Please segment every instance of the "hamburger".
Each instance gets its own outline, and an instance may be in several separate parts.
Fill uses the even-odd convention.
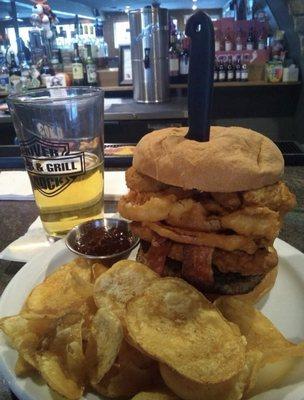
[[[155,131],[144,136],[135,148],[132,167],[126,171],[126,182],[130,192],[119,200],[118,209],[122,216],[132,221],[131,229],[141,240],[137,260],[147,265],[162,276],[175,276],[183,278],[211,298],[221,295],[246,295],[251,301],[256,301],[273,286],[277,271],[278,258],[273,243],[279,233],[284,214],[294,207],[296,203],[295,197],[282,180],[284,169],[284,161],[281,152],[270,139],[254,131],[239,127],[225,127],[215,126],[211,128],[209,142],[199,142],[186,139],[187,128],[171,128]]]

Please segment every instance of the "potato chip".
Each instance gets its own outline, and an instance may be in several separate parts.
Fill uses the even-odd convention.
[[[141,353],[136,349],[125,341],[123,341],[119,354],[114,364],[98,385],[93,385],[96,391],[104,396],[112,398],[121,397],[129,397],[134,395],[140,391],[152,386],[158,383],[160,379],[157,363]]]
[[[267,390],[279,382],[292,368],[295,365],[297,357],[304,357],[304,347],[303,343],[297,345],[287,340],[272,323],[270,320],[248,303],[243,302],[238,299],[230,297],[222,297],[215,301],[216,305],[227,319],[239,325],[241,333],[246,337],[248,350],[257,351],[261,353],[261,359],[257,366],[256,376],[251,382],[247,391],[249,397]]]
[[[113,364],[119,352],[123,338],[123,330],[119,318],[107,308],[100,308],[97,312],[92,321],[85,356],[91,383],[96,384],[100,382],[100,381],[109,370]]]
[[[280,382],[292,369],[295,366],[297,359],[293,357],[289,358],[283,358],[279,361],[272,363],[267,363],[263,366],[259,365],[258,364],[256,373],[251,382],[246,393],[246,398],[250,398],[258,394],[266,391],[278,385]]]
[[[16,362],[14,370],[15,370],[15,374],[20,377],[26,376],[27,375],[35,371],[35,368],[30,364],[20,355],[19,355]]]
[[[222,297],[215,301],[215,304],[226,318],[230,321],[238,325],[242,334],[246,337],[248,350],[257,350],[262,352],[265,361],[266,363],[278,361],[283,357],[289,357],[304,356],[304,347],[290,342],[282,334],[272,323],[272,322],[259,311],[250,304],[231,297]]]
[[[108,271],[109,268],[104,265],[105,264],[99,263],[94,263],[91,268],[92,268],[92,278],[94,283],[100,275],[107,271]]]
[[[34,288],[30,294],[22,311],[22,315],[28,317],[32,315],[42,315],[50,317],[59,317],[73,310],[77,311],[78,307],[87,299],[91,292],[88,288],[91,283],[92,276],[90,263],[84,259],[79,258],[62,266],[52,274],[46,278],[43,282]]]
[[[143,391],[134,396],[131,400],[179,400],[179,398],[175,394],[164,388],[165,389]]]
[[[116,305],[117,313],[120,317],[124,314],[125,306],[128,301],[135,296],[143,292],[146,287],[155,279],[159,278],[159,276],[149,268],[143,264],[128,260],[123,260],[116,263],[106,272],[101,275],[96,282],[94,288],[94,299],[98,308],[104,301],[104,297],[109,297],[114,303]]]
[[[0,328],[6,335],[9,339],[11,345],[17,350],[24,360],[34,367],[37,368],[36,358],[35,357],[36,353],[40,347],[42,338],[54,328],[54,321],[47,318],[44,318],[28,320],[18,315],[16,316],[8,317],[0,319]]]
[[[153,281],[143,294],[134,298],[127,304],[126,323],[128,334],[137,347],[155,359],[166,364],[188,379],[201,383],[217,383],[228,379],[235,375],[244,367],[246,342],[236,329],[232,329],[230,324],[226,321],[213,304],[208,301],[203,295],[183,280],[176,278],[162,278]]]
[[[164,364],[160,364],[160,373],[166,384],[174,393],[183,399],[188,400],[239,400],[243,398],[243,394],[246,390],[251,381],[256,375],[256,366],[261,358],[261,354],[258,352],[251,352],[246,355],[246,362],[244,368],[236,375],[225,381],[212,384],[209,383],[205,384],[195,382],[188,379],[181,375]]]
[[[47,351],[56,354],[60,359],[65,368],[73,379],[80,384],[83,384],[85,379],[85,360],[82,345],[82,334],[83,316],[79,313],[70,313],[72,314],[67,314],[58,320],[54,336],[48,342]]]
[[[68,376],[61,363],[60,357],[52,353],[48,352],[44,352],[43,354],[37,356],[38,368],[43,378],[51,388],[68,399],[75,400],[80,399],[83,393],[83,386],[78,383],[74,380]]]

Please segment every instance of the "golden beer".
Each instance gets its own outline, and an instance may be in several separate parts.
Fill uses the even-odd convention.
[[[83,160],[84,169],[79,175],[79,161],[74,157],[57,163],[55,159],[47,163],[39,160],[41,173],[39,174],[28,171],[30,177],[35,199],[40,212],[40,216],[44,227],[48,234],[53,237],[59,237],[65,234],[76,225],[85,221],[92,219],[103,217],[103,196],[104,174],[104,165],[97,156],[91,153],[85,153]],[[35,172],[39,169],[36,163]]]

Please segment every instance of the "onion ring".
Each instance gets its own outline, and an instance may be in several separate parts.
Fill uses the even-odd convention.
[[[242,250],[250,254],[252,254],[256,251],[258,247],[253,239],[239,235],[230,235],[192,231],[168,226],[160,223],[150,222],[145,222],[144,225],[148,227],[159,235],[167,238],[179,243],[201,245],[219,248],[227,251]]]
[[[118,211],[124,218],[129,219],[135,221],[148,221],[153,222],[163,220],[167,218],[171,209],[172,205],[176,200],[176,197],[173,195],[160,195],[156,197],[152,195],[148,200],[141,204],[134,202],[134,197],[137,194],[131,191],[128,195],[121,197],[121,198],[118,204]]]

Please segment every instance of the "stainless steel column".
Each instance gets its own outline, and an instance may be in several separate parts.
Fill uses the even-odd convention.
[[[134,93],[134,100],[141,103],[159,103],[169,100],[169,79],[168,56],[169,33],[168,10],[158,7],[148,6],[138,10],[130,11],[129,16],[130,22],[131,44],[132,69]]]

